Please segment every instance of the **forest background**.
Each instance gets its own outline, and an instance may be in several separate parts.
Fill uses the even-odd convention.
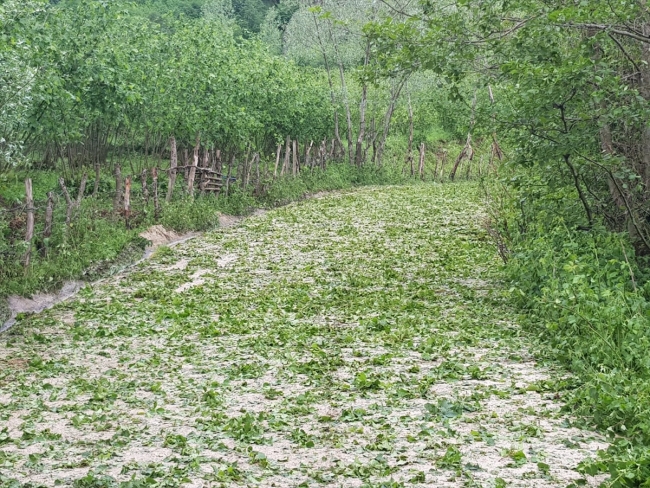
[[[156,222],[179,232],[207,229],[218,223],[218,212],[244,214],[256,207],[283,204],[313,192],[362,185],[475,178],[487,201],[486,231],[504,263],[510,298],[521,309],[524,326],[539,339],[539,356],[564,362],[574,375],[548,385],[583,422],[609,433],[613,447],[580,467],[588,473],[610,472],[609,486],[650,486],[650,306],[649,264],[650,244],[650,9],[645,1],[575,0],[445,0],[441,1],[295,0],[144,0],[133,2],[98,0],[1,0],[0,15],[0,296],[57,287],[66,279],[102,276],[121,260],[131,260],[144,244],[138,233]],[[224,177],[220,193],[209,192],[205,177],[211,171]]]

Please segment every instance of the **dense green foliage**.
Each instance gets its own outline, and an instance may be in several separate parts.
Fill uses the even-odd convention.
[[[328,134],[330,126],[329,105],[323,78],[319,73],[297,68],[289,61],[271,55],[260,41],[237,39],[228,24],[216,19],[176,20],[168,17],[162,25],[129,15],[124,4],[85,0],[77,2],[65,2],[49,8],[40,4],[9,3],[4,5],[3,30],[17,47],[28,43],[29,49],[14,48],[6,50],[12,70],[7,75],[13,104],[18,104],[22,111],[4,110],[5,139],[14,145],[5,145],[3,165],[16,163],[21,153],[10,149],[22,145],[30,160],[50,167],[61,160],[73,167],[120,158],[120,153],[134,147],[152,154],[161,154],[173,134],[181,146],[193,146],[195,137],[200,134],[203,146],[209,147],[218,143],[222,150],[238,151],[250,146],[260,151],[273,151],[276,142],[289,135],[295,138],[320,140]]]
[[[489,189],[493,204],[491,231],[507,263],[514,298],[530,315],[530,326],[546,342],[552,355],[565,361],[581,380],[581,386],[572,393],[570,406],[610,434],[616,442],[598,463],[586,464],[584,469],[611,471],[610,487],[646,486],[650,477],[650,374],[647,351],[650,335],[648,268],[645,257],[650,251],[650,128],[648,121],[650,102],[650,10],[646,2],[590,2],[524,0],[518,2],[458,0],[453,7],[434,2],[422,2],[404,23],[388,17],[365,27],[381,60],[378,77],[400,70],[431,69],[440,75],[458,105],[476,104],[476,129],[491,132],[509,151],[509,165],[501,169],[505,182]]]

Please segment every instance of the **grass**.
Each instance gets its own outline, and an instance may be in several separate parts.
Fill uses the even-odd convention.
[[[480,225],[482,209],[476,185],[471,183],[358,188],[282,207],[245,220],[240,226],[210,231],[201,238],[164,251],[104,285],[84,288],[77,298],[40,315],[21,318],[0,353],[2,390],[0,416],[0,484],[10,487],[42,486],[111,487],[200,485],[225,486],[352,486],[375,487],[448,486],[565,486],[586,479],[573,468],[603,444],[599,436],[572,426],[572,419],[559,412],[561,404],[542,385],[564,372],[537,366],[528,350],[529,338],[517,324],[517,314],[501,287],[502,273],[496,254]]]

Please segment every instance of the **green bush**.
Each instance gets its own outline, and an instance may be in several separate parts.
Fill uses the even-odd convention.
[[[602,225],[586,231],[570,226],[560,217],[548,221],[545,212],[539,211],[533,221],[528,221],[524,231],[514,236],[512,254],[506,269],[512,285],[513,300],[527,312],[526,327],[537,334],[545,345],[547,354],[564,362],[579,379],[581,384],[567,396],[568,409],[605,431],[613,441],[611,448],[597,459],[583,463],[582,468],[586,473],[607,472],[612,474],[611,487],[629,487],[650,486],[650,388],[650,284],[644,271],[645,263],[635,256],[627,235],[609,232]],[[520,222],[510,228],[523,229]]]

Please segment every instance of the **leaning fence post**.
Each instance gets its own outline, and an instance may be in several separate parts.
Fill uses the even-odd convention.
[[[27,244],[27,249],[24,258],[25,273],[27,273],[30,262],[32,242],[34,231],[34,204],[32,186],[32,180],[28,177],[25,181],[26,201],[27,223],[25,239]]]

